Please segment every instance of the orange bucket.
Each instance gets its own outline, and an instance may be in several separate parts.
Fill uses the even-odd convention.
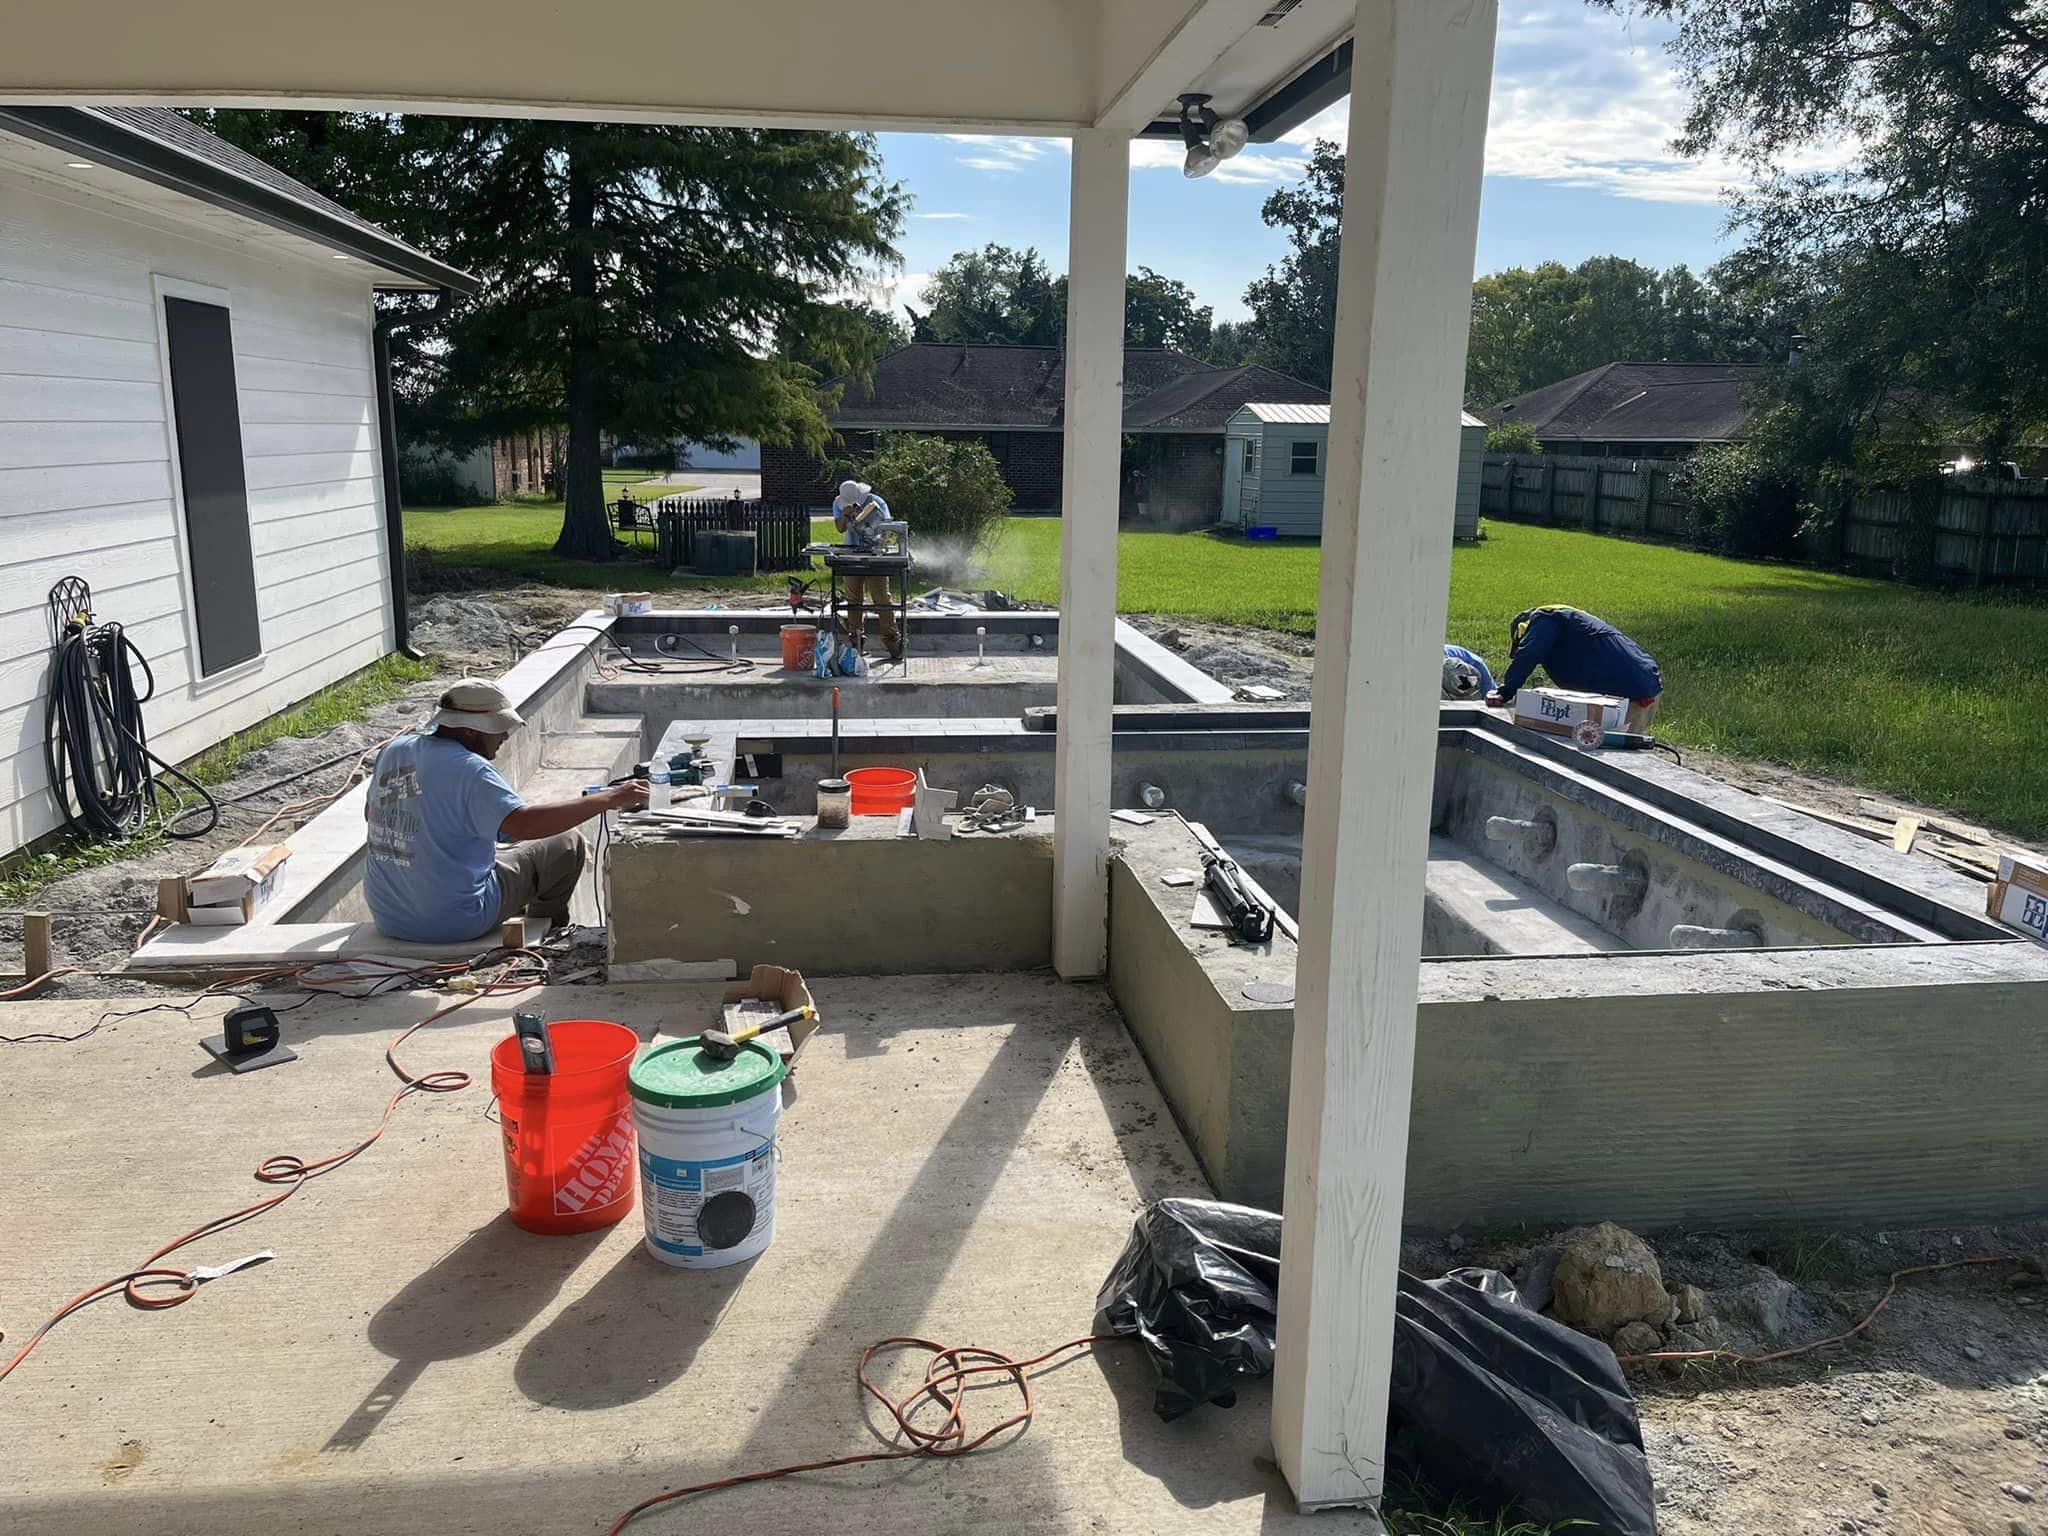
[[[491,1050],[491,1077],[502,1123],[509,1212],[514,1223],[529,1232],[556,1235],[590,1231],[617,1223],[634,1208],[636,1155],[628,1076],[640,1043],[634,1031],[620,1023],[568,1019],[547,1025],[557,1067],[553,1075],[526,1073],[517,1035],[508,1036]]]
[[[780,630],[783,668],[790,670],[809,670],[813,667],[817,630],[815,626],[803,625],[783,625]]]
[[[891,815],[913,804],[916,785],[916,773],[911,770],[882,767],[868,767],[849,771],[845,776],[851,787],[851,813],[857,816]]]

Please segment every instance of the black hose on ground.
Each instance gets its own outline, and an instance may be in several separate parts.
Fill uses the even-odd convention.
[[[46,706],[45,758],[51,792],[69,829],[92,837],[123,838],[144,831],[155,821],[173,839],[204,837],[219,824],[219,807],[204,786],[148,749],[142,705],[154,695],[154,677],[146,658],[117,623],[95,625],[71,621],[57,637]],[[195,805],[168,781],[176,779],[199,797]],[[145,686],[138,692],[135,675],[138,664]],[[203,825],[185,825],[192,818],[204,815]]]

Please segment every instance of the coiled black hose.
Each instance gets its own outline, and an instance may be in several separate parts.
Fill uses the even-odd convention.
[[[142,705],[154,695],[154,676],[145,657],[116,622],[93,626],[76,623],[67,626],[56,642],[47,701],[45,748],[49,785],[66,823],[74,832],[97,837],[125,837],[146,830],[154,820],[171,839],[204,837],[219,824],[219,807],[204,786],[148,749]],[[199,797],[195,804],[168,781],[176,779]],[[145,685],[138,692],[134,675],[138,665]],[[186,825],[203,814],[204,824]]]

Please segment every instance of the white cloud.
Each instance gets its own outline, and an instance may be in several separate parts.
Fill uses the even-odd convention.
[[[946,140],[972,148],[976,153],[961,157],[959,163],[973,169],[994,173],[1013,173],[1033,168],[1055,151],[1071,151],[1067,141],[1055,138],[956,134],[946,134]]]
[[[956,221],[969,219],[973,216],[965,212],[951,211],[915,212],[912,217],[918,220],[941,221]]]
[[[1488,130],[1486,168],[1488,175],[1549,182],[1650,202],[1713,204],[1750,181],[1749,169],[1726,157],[1684,158],[1669,148],[1686,114],[1687,96],[1662,47],[1670,29],[1586,11],[1509,3],[1502,11]],[[1347,138],[1349,101],[1333,105],[1285,136],[1285,142],[1304,147],[1324,138],[1343,146]],[[1832,168],[1844,162],[1839,149],[1821,147],[1799,157],[1794,168]]]

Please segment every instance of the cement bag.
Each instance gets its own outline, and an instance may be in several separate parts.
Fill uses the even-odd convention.
[[[1398,1276],[1387,1465],[1393,1481],[1418,1477],[1442,1492],[1488,1507],[1512,1508],[1540,1522],[1582,1521],[1613,1536],[1655,1536],[1652,1491],[1633,1400],[1612,1350],[1520,1305],[1511,1282],[1495,1271],[1461,1270],[1436,1282]],[[1095,1332],[1138,1337],[1159,1372],[1154,1411],[1171,1421],[1204,1402],[1231,1406],[1237,1382],[1271,1374],[1281,1220],[1272,1214],[1216,1202],[1167,1199],[1141,1211],[1125,1249],[1099,1293]]]

